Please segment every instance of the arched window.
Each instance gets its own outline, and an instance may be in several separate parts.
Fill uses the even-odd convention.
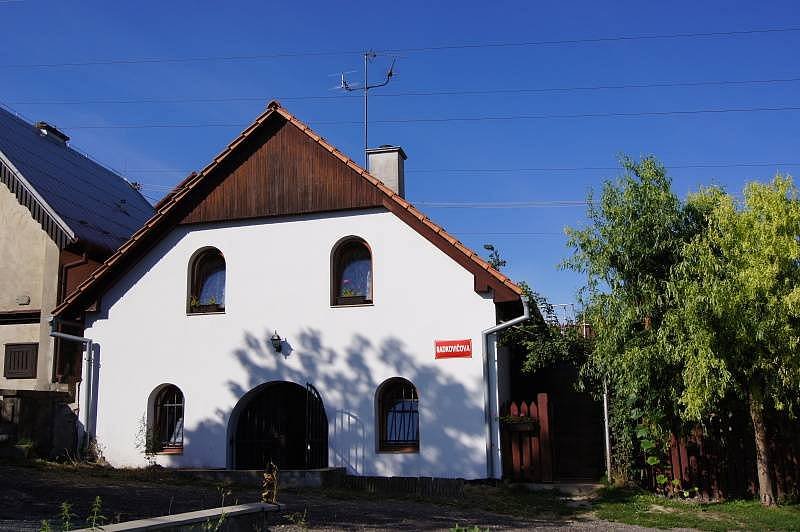
[[[152,404],[150,433],[147,444],[151,452],[168,453],[180,453],[183,449],[184,405],[184,395],[176,385],[168,384],[156,390],[156,394]]]
[[[377,394],[377,416],[378,450],[392,452],[419,452],[419,425],[418,398],[415,386],[406,379],[395,377],[384,382],[379,388]]]
[[[365,241],[359,238],[351,237],[340,242],[334,249],[332,255],[332,305],[358,305],[372,302],[372,259],[371,252]]]
[[[225,279],[226,269],[225,260],[220,251],[214,248],[208,248],[197,253],[190,263],[189,274],[189,290],[187,306],[187,312],[192,313],[223,312],[225,308]]]

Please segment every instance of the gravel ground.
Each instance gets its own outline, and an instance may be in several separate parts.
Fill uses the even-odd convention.
[[[0,531],[38,531],[42,520],[47,519],[57,524],[61,502],[70,502],[74,514],[73,527],[83,526],[92,500],[99,495],[102,499],[103,515],[115,522],[189,511],[219,506],[221,498],[220,487],[208,483],[173,479],[163,473],[121,472],[52,466],[30,467],[0,464]],[[287,508],[274,517],[272,529],[282,531],[309,530],[449,530],[458,525],[464,527],[478,526],[482,529],[511,530],[550,529],[644,530],[640,528],[596,520],[588,513],[565,519],[544,516],[540,519],[521,518],[451,505],[441,505],[409,500],[348,497],[343,498],[313,490],[301,492],[283,491],[279,499]],[[259,499],[259,489],[234,486],[224,500],[227,504],[253,502]]]

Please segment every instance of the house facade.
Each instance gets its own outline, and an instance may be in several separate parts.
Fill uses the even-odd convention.
[[[46,123],[31,124],[0,107],[0,255],[3,267],[0,276],[0,348],[3,354],[3,371],[0,375],[0,438],[6,442],[22,439],[32,440],[40,453],[60,452],[72,443],[59,436],[60,426],[69,433],[71,410],[65,406],[73,403],[81,373],[80,349],[64,346],[51,335],[50,314],[57,304],[138,228],[153,213],[150,204],[120,176],[71,148],[67,136]]]
[[[283,469],[345,467],[350,474],[480,478],[500,476],[496,331],[525,317],[520,289],[402,198],[404,152],[387,146],[369,152],[371,175],[332,146],[275,102],[199,174],[192,174],[156,206],[156,214],[55,310],[59,318],[84,322],[83,335],[92,341],[93,376],[93,433],[105,458],[115,465],[142,465],[150,458],[163,466],[262,469],[271,461]]]

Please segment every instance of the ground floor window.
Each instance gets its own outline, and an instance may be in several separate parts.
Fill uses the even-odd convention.
[[[157,391],[153,404],[151,430],[151,437],[148,444],[152,452],[169,453],[180,453],[183,449],[184,403],[184,395],[177,386],[167,384]]]
[[[419,419],[417,390],[413,384],[405,379],[397,377],[385,381],[379,388],[377,393],[378,443],[378,450],[388,452],[419,452]]]

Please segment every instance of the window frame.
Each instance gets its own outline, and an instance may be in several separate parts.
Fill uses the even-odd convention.
[[[160,455],[183,455],[184,447],[186,399],[182,389],[176,385],[169,383],[158,386],[151,393],[151,404],[149,408],[149,413],[147,426],[148,434],[146,443],[148,453]],[[172,438],[167,438],[161,432],[162,410],[168,407],[175,409],[180,408],[180,417],[176,417],[175,424],[180,418],[180,434],[176,442],[164,441]],[[181,403],[161,403],[161,398],[173,390],[180,394]]]
[[[374,305],[374,259],[373,252],[371,247],[364,238],[353,235],[339,239],[332,248],[330,258],[330,303],[331,307],[353,307],[370,306]],[[370,270],[370,291],[369,296],[340,296],[339,294],[341,277],[344,269],[341,264],[340,256],[348,246],[353,244],[359,244],[363,246],[369,254]]]
[[[201,262],[212,254],[218,255],[222,259],[224,267],[223,289],[227,300],[227,261],[224,255],[218,248],[211,246],[206,246],[195,251],[189,261],[187,277],[186,315],[195,315],[224,314],[226,311],[226,305],[224,300],[222,304],[214,304],[199,305],[192,306],[192,300],[202,287],[198,278],[198,269]]]
[[[38,376],[38,364],[39,346],[38,342],[24,342],[22,343],[9,343],[4,345],[4,366],[3,377],[7,379],[36,379]],[[22,354],[22,356],[29,356],[32,364],[23,371],[10,369],[11,359],[15,351]]]
[[[392,377],[383,381],[376,391],[375,404],[376,418],[375,422],[376,430],[376,452],[392,454],[418,454],[420,450],[420,425],[419,392],[413,382],[402,377]],[[389,408],[386,404],[385,395],[390,392],[394,386],[410,386],[413,391],[415,398],[410,400],[414,401],[416,407],[412,412],[416,425],[415,430],[416,440],[409,440],[403,443],[391,443],[385,438]]]

